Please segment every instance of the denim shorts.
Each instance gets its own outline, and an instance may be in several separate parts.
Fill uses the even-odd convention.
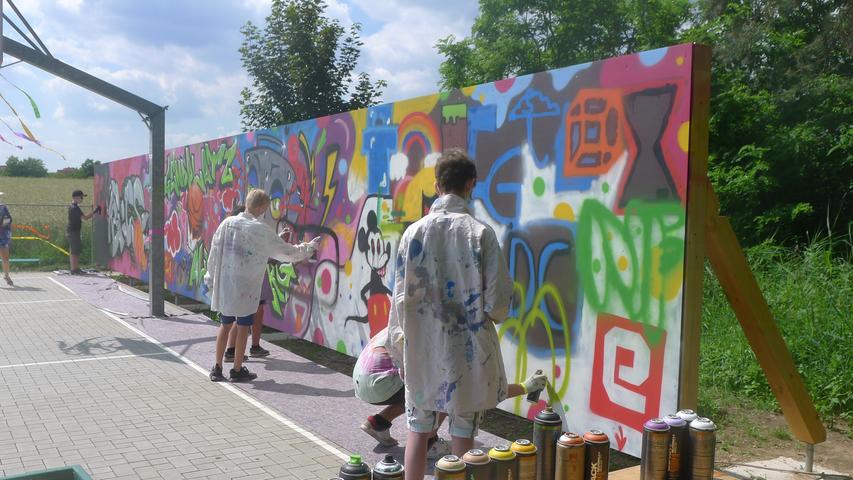
[[[450,419],[449,429],[451,436],[463,438],[473,438],[477,436],[479,427],[483,417],[483,412],[473,412],[475,413],[448,415]],[[414,407],[407,406],[406,410],[407,424],[411,431],[417,433],[430,433],[436,430],[439,426],[438,417],[440,412],[424,410]]]
[[[252,326],[254,318],[254,314],[250,315],[236,317],[234,316],[220,315],[220,322],[224,325],[230,325],[236,321],[238,326]]]

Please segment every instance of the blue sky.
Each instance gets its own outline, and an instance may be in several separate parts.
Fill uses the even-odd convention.
[[[240,132],[238,92],[250,82],[239,61],[240,29],[248,20],[261,25],[271,6],[268,0],[16,0],[16,4],[56,58],[159,104],[168,105],[166,139],[167,148]],[[16,59],[6,56],[0,74],[29,93],[41,109],[41,118],[36,120],[26,98],[8,82],[0,78],[0,91],[12,104],[42,143],[63,153],[67,159],[25,141],[11,140],[15,136],[1,124],[0,135],[25,148],[21,150],[0,142],[0,164],[10,155],[40,157],[51,171],[68,166],[77,166],[87,157],[104,162],[140,154],[148,151],[148,132],[137,113],[23,63],[4,67]],[[361,22],[363,46],[360,69],[389,82],[382,101],[390,102],[438,91],[438,67],[442,58],[434,49],[435,42],[448,35],[467,36],[477,12],[477,0],[328,0],[327,15],[347,24]],[[0,117],[19,130],[15,116],[1,103]],[[20,38],[6,25],[3,33],[13,38]]]

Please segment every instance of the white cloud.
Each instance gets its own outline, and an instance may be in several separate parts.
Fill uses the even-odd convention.
[[[352,0],[362,9],[374,18],[384,22],[379,30],[364,38],[363,64],[372,77],[388,81],[389,85],[383,97],[384,101],[395,101],[436,92],[440,78],[437,69],[443,58],[434,47],[438,40],[449,35],[463,37],[468,35],[476,10],[463,2],[461,8],[458,4],[435,2],[429,9],[418,2],[403,0]]]
[[[83,4],[83,0],[57,0],[57,5],[64,9],[78,14]]]
[[[63,119],[65,116],[65,110],[63,105],[60,101],[60,103],[58,103],[52,115],[53,118],[59,120],[59,119]]]

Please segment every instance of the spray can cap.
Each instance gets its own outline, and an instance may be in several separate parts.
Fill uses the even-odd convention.
[[[566,432],[558,439],[558,443],[562,445],[571,446],[583,445],[584,443],[583,439],[576,433],[572,432]]]
[[[490,463],[490,459],[483,450],[479,449],[472,449],[465,453],[462,459],[465,463],[473,465],[482,465]]]
[[[511,444],[511,450],[517,453],[522,455],[527,454],[527,455],[535,453],[537,450],[536,446],[528,439],[520,439]]]
[[[598,429],[592,429],[585,433],[583,437],[585,442],[590,443],[606,443],[610,441],[606,434],[602,431]]]
[[[663,420],[671,427],[683,427],[687,425],[687,422],[676,414],[667,414]]]
[[[403,471],[403,466],[398,462],[395,459],[392,454],[386,454],[383,460],[375,465],[374,472],[385,473],[398,473]]]
[[[516,457],[515,451],[514,453],[509,446],[505,445],[498,445],[491,449],[489,453],[489,457],[496,460],[511,460]]]
[[[705,417],[698,417],[690,423],[690,428],[697,430],[706,431],[715,431],[716,427],[714,423],[709,419]]]
[[[695,420],[698,416],[693,410],[689,409],[684,409],[679,411],[678,411],[676,415],[683,419],[688,423],[689,423],[693,420]]]
[[[360,465],[364,462],[362,462],[362,458],[360,454],[352,454],[349,459],[348,464],[353,465]]]
[[[667,431],[671,428],[665,421],[659,418],[654,418],[645,422],[644,429],[652,431]]]
[[[537,414],[534,419],[534,422],[543,425],[553,426],[556,425],[562,425],[562,421],[559,415],[554,412],[551,406],[548,406]]]
[[[446,455],[439,460],[435,465],[438,468],[442,470],[451,472],[462,471],[466,470],[465,463],[460,460],[458,456],[452,455]]]

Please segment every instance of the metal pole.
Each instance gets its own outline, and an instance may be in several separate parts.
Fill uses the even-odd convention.
[[[163,317],[165,313],[164,282],[164,248],[165,170],[165,108],[160,107],[158,111],[150,114],[148,118],[151,137],[151,164],[150,168],[151,176],[151,201],[150,216],[151,224],[149,269],[149,296],[150,316],[155,317]]]
[[[806,446],[805,472],[811,473],[813,472],[814,450],[814,444],[807,443]]]

